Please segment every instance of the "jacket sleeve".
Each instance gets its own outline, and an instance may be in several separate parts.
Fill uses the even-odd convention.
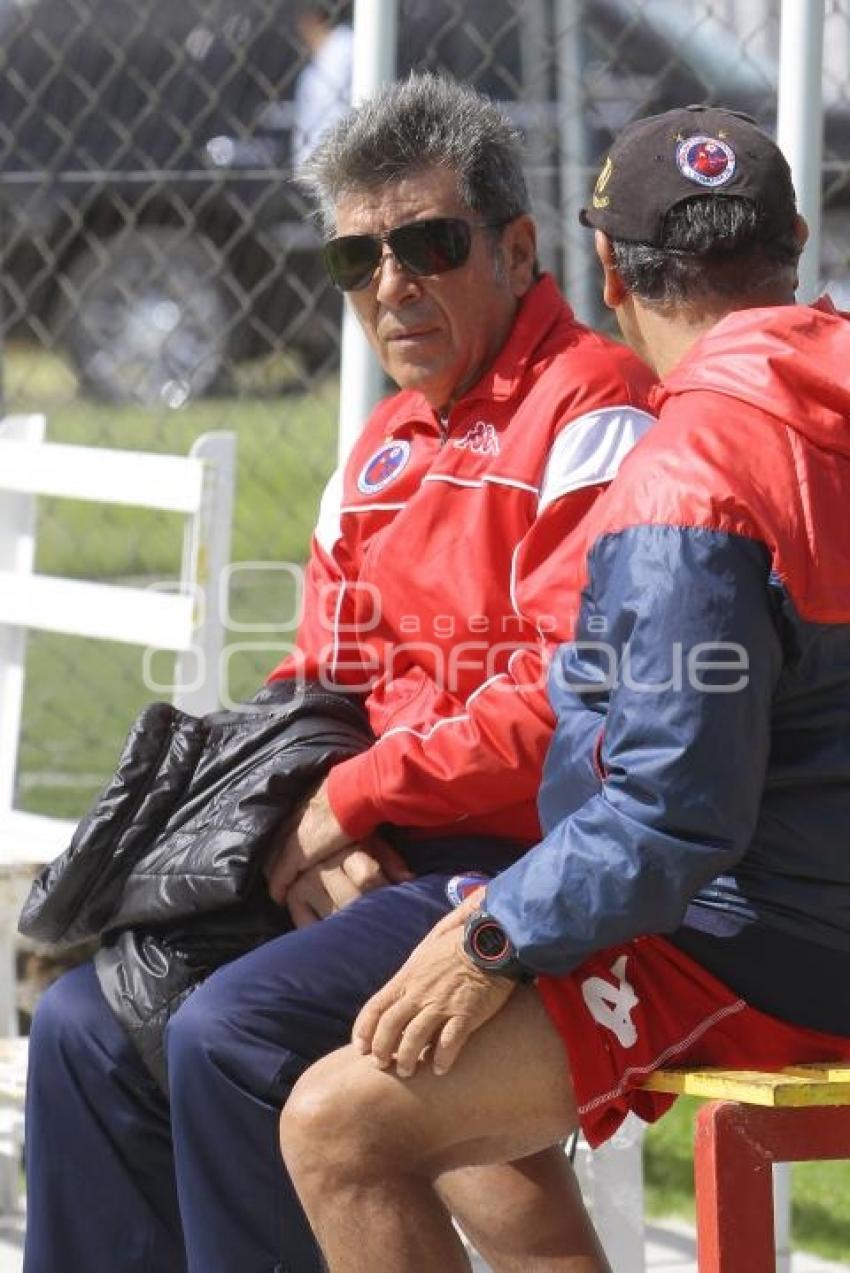
[[[338,766],[329,777],[328,795],[336,817],[352,838],[361,838],[382,821],[413,827],[441,826],[466,818],[471,811],[492,811],[535,800],[554,722],[545,687],[551,651],[573,632],[576,604],[575,580],[584,563],[579,537],[572,534],[596,498],[613,478],[620,464],[655,421],[645,411],[630,407],[604,407],[568,421],[556,436],[541,482],[537,517],[515,550],[511,597],[516,615],[523,620],[525,641],[503,659],[503,669],[485,679],[464,702],[441,694],[429,728],[420,731],[404,728],[386,731],[371,750]]]
[[[595,951],[642,934],[672,931],[678,926],[691,897],[714,878],[735,866],[749,845],[758,814],[770,743],[771,701],[783,658],[769,594],[770,555],[763,544],[742,534],[669,526],[641,526],[600,537],[594,544],[575,642],[561,647],[553,662],[549,685],[557,726],[541,789],[541,811],[548,833],[542,842],[488,886],[487,906],[505,926],[527,966],[538,972],[567,973]],[[595,743],[597,777],[592,790],[586,779],[589,740]]]
[[[472,810],[495,810],[534,798],[554,720],[545,694],[546,654],[541,644],[515,650],[507,670],[486,680],[464,703],[441,695],[441,713],[426,731],[403,727],[387,730],[371,749],[337,766],[328,778],[328,796],[336,817],[351,837],[362,838],[384,820],[402,826],[442,826],[466,818]]]
[[[536,800],[544,761],[555,721],[545,688],[552,649],[572,632],[575,608],[568,580],[576,564],[564,545],[569,532],[600,488],[595,486],[564,497],[545,510],[518,548],[512,593],[526,639],[501,655],[502,669],[486,678],[465,701],[441,693],[434,705],[431,725],[421,731],[403,727],[389,729],[370,751],[338,765],[329,778],[328,795],[337,818],[353,838],[363,837],[383,820],[404,826],[441,826],[463,820],[471,811],[494,810]]]

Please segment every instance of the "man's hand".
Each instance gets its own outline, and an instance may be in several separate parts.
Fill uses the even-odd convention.
[[[285,903],[290,885],[304,872],[343,849],[355,847],[354,843],[345,833],[334,815],[327,797],[327,784],[325,780],[317,789],[303,807],[294,825],[289,827],[282,844],[265,863],[264,872],[272,899],[281,906]]]
[[[295,926],[300,927],[315,923],[374,889],[413,878],[403,859],[390,845],[373,837],[361,847],[356,846],[343,849],[303,872],[288,889],[286,897],[288,910]]]
[[[353,1045],[363,1053],[371,1053],[380,1068],[388,1068],[395,1059],[396,1072],[401,1078],[413,1075],[426,1050],[433,1050],[432,1063],[435,1074],[443,1074],[451,1068],[470,1036],[501,1009],[518,983],[509,979],[484,973],[475,967],[463,952],[461,941],[465,918],[479,907],[484,890],[479,890],[442,920],[420,944],[392,980],[363,1007],[353,1026]]]

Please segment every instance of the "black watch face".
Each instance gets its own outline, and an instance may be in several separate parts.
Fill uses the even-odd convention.
[[[474,949],[481,959],[495,962],[504,956],[509,946],[508,938],[501,926],[494,922],[485,922],[476,929],[473,936]]]

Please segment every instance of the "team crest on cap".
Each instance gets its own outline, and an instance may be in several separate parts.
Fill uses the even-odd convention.
[[[712,188],[724,185],[733,177],[736,166],[736,158],[734,150],[722,139],[702,135],[688,137],[680,141],[677,148],[676,157],[677,166],[684,176],[695,183]]]
[[[357,486],[361,493],[371,495],[379,492],[395,479],[407,464],[411,450],[410,443],[403,440],[384,443],[367,461],[361,471],[357,480]]]

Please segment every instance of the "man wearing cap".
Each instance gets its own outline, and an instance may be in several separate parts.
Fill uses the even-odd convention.
[[[805,239],[787,165],[774,143],[745,115],[694,106],[636,122],[613,145],[582,221],[595,229],[606,298],[630,344],[657,369],[659,421],[628,457],[611,487],[563,544],[564,592],[581,598],[576,636],[558,649],[548,690],[557,723],[540,794],[544,840],[440,923],[357,1019],[352,1046],[318,1064],[299,1084],[284,1116],[286,1159],[333,1273],[369,1268],[450,1273],[469,1268],[433,1191],[441,1172],[530,1153],[581,1126],[592,1146],[610,1137],[630,1109],[652,1122],[673,1098],[640,1090],[640,1078],[664,1063],[761,1067],[850,1056],[850,859],[846,851],[850,782],[850,324],[825,298],[813,306],[795,305],[796,264]],[[552,1240],[545,1268],[586,1273],[606,1266],[587,1246]],[[569,1204],[554,1194],[529,1220],[529,1241]],[[333,1126],[335,1143],[319,1157],[313,1148]],[[355,1198],[358,1251],[350,1255]],[[487,1198],[479,1199],[479,1216],[486,1235]]]

